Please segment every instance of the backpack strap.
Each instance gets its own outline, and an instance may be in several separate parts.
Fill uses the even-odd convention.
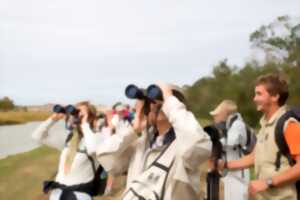
[[[227,130],[228,129],[229,129],[238,118],[238,115],[234,115],[230,120],[228,124]]]
[[[163,184],[161,195],[161,199],[163,199],[165,194],[166,185],[170,170],[172,167],[174,163],[175,157],[174,151],[176,151],[175,141],[174,141],[170,143],[154,162],[153,165],[165,171],[166,173],[166,177]]]
[[[174,160],[174,156],[169,156],[176,150],[175,147],[175,142],[173,141],[165,147],[155,160],[151,163],[147,169],[148,169],[153,166],[160,168],[165,171],[169,171]]]

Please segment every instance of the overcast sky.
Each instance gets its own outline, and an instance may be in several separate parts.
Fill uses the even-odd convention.
[[[128,83],[133,83],[144,86],[159,80],[181,84],[191,84],[201,77],[210,74],[212,70],[212,66],[222,59],[227,58],[231,64],[241,65],[249,58],[250,52],[249,34],[263,24],[268,24],[280,15],[300,16],[300,0],[142,0],[0,0],[0,97],[9,96],[18,104],[71,103],[87,99],[95,103],[111,104],[119,100],[124,100],[124,89]]]

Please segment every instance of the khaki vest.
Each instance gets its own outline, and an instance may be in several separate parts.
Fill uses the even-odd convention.
[[[264,117],[260,120],[261,128],[258,134],[257,143],[255,149],[255,174],[257,179],[266,179],[273,176],[281,173],[289,168],[288,160],[283,156],[281,158],[281,167],[277,172],[276,169],[275,164],[277,152],[279,151],[275,141],[275,128],[277,121],[286,111],[286,107],[282,106],[272,117],[268,122]],[[269,200],[297,200],[297,194],[295,184],[289,184],[284,186],[278,187],[271,189],[269,189],[265,192],[261,193],[257,195],[259,200],[264,200],[262,199]]]

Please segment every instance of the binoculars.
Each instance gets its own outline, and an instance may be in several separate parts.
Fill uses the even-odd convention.
[[[153,84],[148,87],[147,89],[139,88],[135,85],[131,84],[127,86],[125,90],[125,95],[130,99],[148,100],[152,101],[157,100],[163,100],[163,97],[161,89],[157,86]]]
[[[55,106],[54,104],[53,111],[53,112],[57,113],[61,113],[75,116],[78,116],[79,112],[79,111],[75,106],[71,105],[65,106],[65,107],[58,104],[56,104]]]

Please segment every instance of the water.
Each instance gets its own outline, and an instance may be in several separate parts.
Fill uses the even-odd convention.
[[[37,142],[33,140],[31,136],[33,132],[41,123],[42,122],[31,122],[26,124],[14,125],[0,126],[0,159],[4,158],[10,155],[14,155],[20,153],[26,152],[36,148],[40,146]],[[55,129],[62,129],[64,128],[63,123],[59,123],[58,125],[55,125]]]

